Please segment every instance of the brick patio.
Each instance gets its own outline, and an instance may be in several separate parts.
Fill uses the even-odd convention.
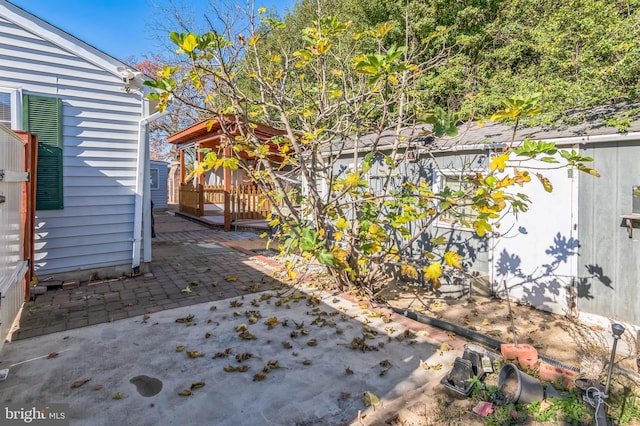
[[[245,288],[258,284],[257,291],[267,290],[280,283],[272,277],[276,269],[276,263],[270,259],[252,253],[249,249],[264,247],[264,241],[254,232],[227,232],[209,227],[169,213],[155,213],[156,237],[153,241],[153,259],[150,273],[132,278],[107,279],[95,282],[81,282],[79,288],[50,290],[24,305],[19,321],[19,328],[13,333],[12,341],[151,313],[159,311],[229,298],[249,293]]]

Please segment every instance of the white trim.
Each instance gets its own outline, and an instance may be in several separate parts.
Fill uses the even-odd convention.
[[[0,87],[0,92],[4,93],[8,93],[10,97],[11,119],[10,127],[14,130],[22,130],[22,88]]]

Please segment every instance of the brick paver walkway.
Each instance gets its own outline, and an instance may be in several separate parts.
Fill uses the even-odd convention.
[[[210,228],[183,218],[165,213],[157,213],[155,217],[156,237],[153,241],[153,259],[150,273],[138,277],[106,280],[92,283],[81,283],[80,288],[52,290],[25,304],[19,322],[19,327],[12,336],[13,340],[21,339],[147,314],[163,310],[234,297],[249,292],[246,288],[256,286],[253,291],[267,290],[278,283],[272,276],[276,270],[273,263],[261,256],[252,256],[251,252],[241,248],[251,246],[259,238],[258,234],[249,232],[226,232]]]

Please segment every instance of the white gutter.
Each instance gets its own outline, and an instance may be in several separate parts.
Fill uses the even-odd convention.
[[[132,259],[132,268],[134,273],[139,273],[141,252],[142,248],[140,240],[144,241],[144,248],[145,262],[151,261],[151,208],[149,200],[150,192],[149,162],[148,159],[147,126],[150,122],[154,121],[163,116],[166,112],[157,112],[139,120],[138,151],[136,170],[136,183],[134,205],[134,221]],[[148,102],[143,102],[143,115],[148,114]],[[142,228],[143,222],[145,225],[144,240],[142,233]]]

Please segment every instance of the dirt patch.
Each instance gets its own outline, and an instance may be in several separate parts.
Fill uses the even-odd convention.
[[[610,337],[611,332],[599,326],[588,326],[573,318],[538,310],[526,305],[512,302],[513,323],[506,302],[498,298],[478,295],[456,299],[441,298],[435,294],[407,285],[393,283],[381,294],[390,306],[408,310],[451,323],[493,338],[505,343],[525,343],[534,346],[541,355],[578,370],[591,379],[603,374],[611,352]],[[625,333],[618,345],[616,363],[632,371],[636,371],[636,341],[632,333]]]

